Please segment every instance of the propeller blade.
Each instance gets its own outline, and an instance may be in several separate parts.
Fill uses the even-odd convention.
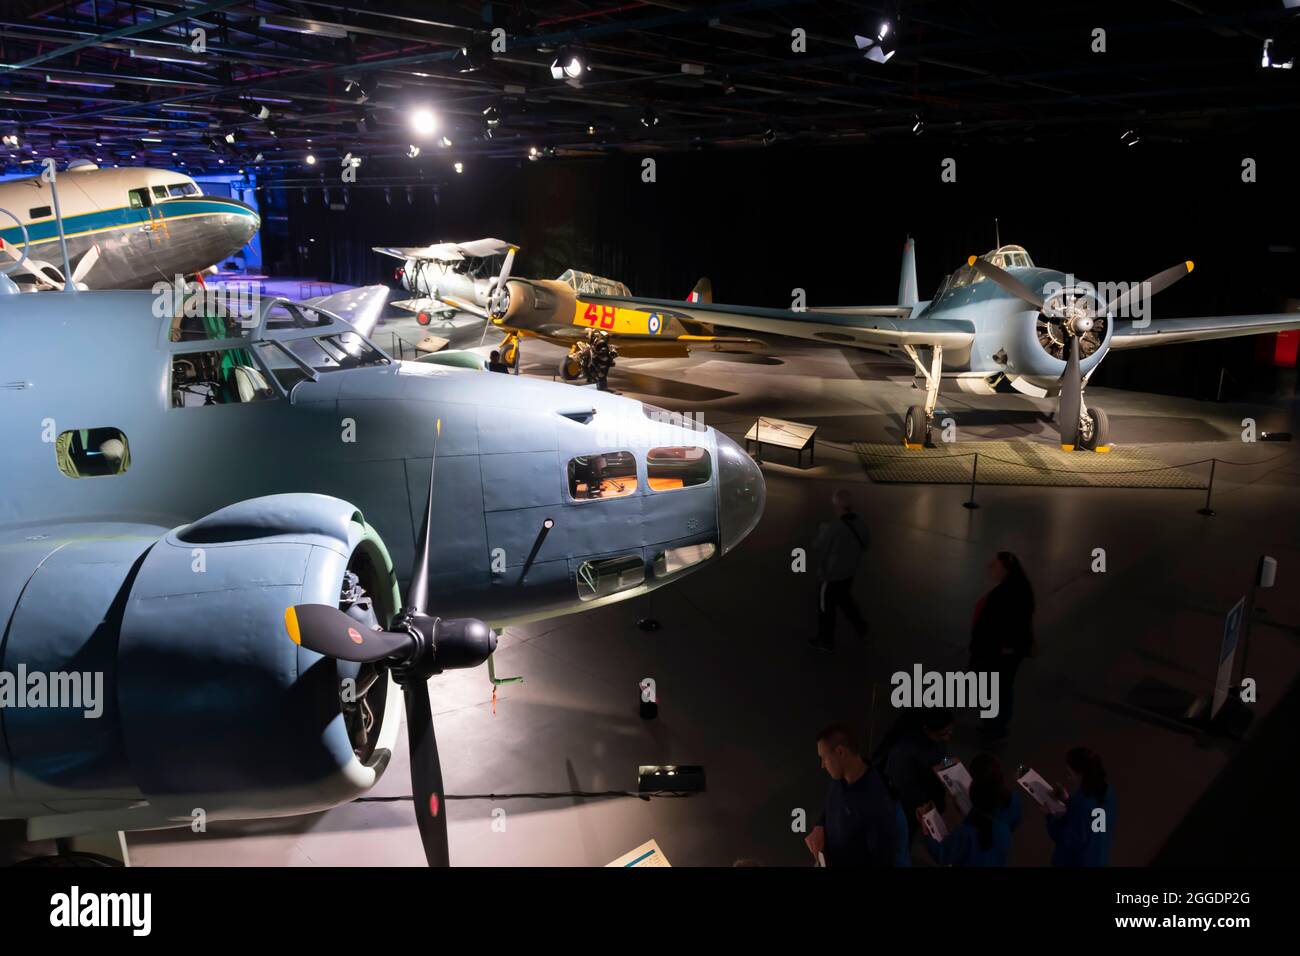
[[[416,552],[406,598],[404,610],[417,615],[422,615],[426,612],[428,603],[428,580],[430,569],[430,552],[431,548],[430,529],[434,499],[434,479],[436,467],[437,447],[441,429],[441,420],[437,419],[435,429],[435,438],[431,457],[428,496],[420,532],[416,540]]]
[[[1141,284],[1135,286],[1102,307],[1101,315],[1119,315],[1126,314],[1133,299],[1145,290],[1147,295],[1153,295],[1167,288],[1193,271],[1194,263],[1188,260],[1154,275]]]
[[[417,824],[428,865],[432,867],[446,867],[450,865],[443,781],[427,683],[423,680],[415,680],[403,684],[410,762],[410,773]]]
[[[1058,407],[1058,423],[1061,446],[1067,450],[1073,450],[1077,444],[1078,437],[1082,383],[1079,364],[1080,354],[1079,336],[1070,333],[1069,338],[1069,355],[1065,369],[1060,380],[1061,389]]]
[[[408,656],[413,647],[414,641],[410,634],[368,629],[337,607],[317,604],[304,604],[287,608],[285,614],[286,629],[295,643],[328,657],[360,663],[374,662],[388,658]]]
[[[510,276],[515,255],[518,250],[517,246],[511,245],[509,247],[500,272],[489,294],[489,313],[504,312],[504,309],[498,309],[497,306],[501,298],[507,292],[507,283]]]
[[[1041,313],[1045,307],[1045,302],[1041,295],[1030,289],[1021,282],[999,267],[979,257],[971,256],[967,263],[977,271],[1009,293],[1031,305]]]
[[[73,271],[72,278],[74,285],[81,285],[85,277],[94,267],[100,256],[100,249],[98,245],[93,245],[82,257]]]

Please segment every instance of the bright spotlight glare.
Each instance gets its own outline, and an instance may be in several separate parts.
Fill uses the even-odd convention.
[[[418,109],[411,116],[412,127],[416,134],[422,136],[431,135],[437,128],[438,124],[436,116],[429,109]]]
[[[316,161],[316,157],[312,154],[307,154],[305,161],[306,161],[307,165],[315,165]]]

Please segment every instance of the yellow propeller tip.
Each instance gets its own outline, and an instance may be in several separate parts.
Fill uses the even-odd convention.
[[[436,421],[436,434],[440,437],[441,429],[441,420],[439,417]]]
[[[301,638],[298,620],[296,616],[295,609],[291,606],[286,609],[285,614],[285,622],[287,631],[290,638],[296,645],[301,645]]]
[[[977,259],[977,256],[971,255],[968,259],[968,266],[973,266]]]
[[[1188,273],[1192,272],[1195,266],[1193,261],[1187,260],[1185,263]]]

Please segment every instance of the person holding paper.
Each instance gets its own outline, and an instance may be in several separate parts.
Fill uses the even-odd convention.
[[[942,814],[946,800],[946,789],[932,769],[946,757],[954,726],[953,712],[946,709],[926,710],[922,712],[919,725],[904,733],[891,747],[884,765],[884,773],[903,807],[909,822],[909,843],[914,839],[917,828],[916,809],[926,803],[933,803]]]
[[[997,716],[992,718],[987,731],[993,736],[1002,737],[1007,734],[1013,710],[1014,681],[1022,661],[1031,654],[1034,642],[1032,621],[1035,609],[1033,589],[1018,558],[1010,552],[999,551],[987,566],[994,585],[976,604],[972,625],[968,671],[999,673],[999,704]]]
[[[846,724],[838,723],[825,728],[817,738],[817,750],[823,768],[831,778],[822,817],[804,841],[814,858],[823,857],[826,867],[881,867],[904,865],[905,834],[898,805],[882,776],[862,758],[854,732]]]
[[[927,833],[925,840],[931,856],[937,864],[951,866],[984,867],[1007,866],[1011,839],[1010,829],[999,814],[998,800],[1000,796],[994,784],[987,778],[971,780],[970,796],[972,807],[960,826],[947,835],[941,842]],[[923,820],[926,813],[935,808],[928,804],[917,809],[918,820]]]
[[[1048,816],[1046,820],[1047,832],[1055,844],[1051,861],[1053,866],[1099,867],[1108,866],[1115,812],[1114,788],[1109,783],[1100,757],[1087,747],[1076,747],[1067,752],[1066,761],[1070,774],[1073,793],[1058,784],[1054,794],[1065,806],[1064,812]]]

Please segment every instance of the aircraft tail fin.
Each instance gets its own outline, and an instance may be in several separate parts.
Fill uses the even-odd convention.
[[[908,307],[915,306],[919,300],[915,258],[914,240],[909,236],[906,241],[903,250],[898,297],[898,305]]]
[[[691,292],[686,298],[686,301],[696,303],[711,304],[713,301],[713,293],[711,281],[706,277],[701,277],[697,282]]]

